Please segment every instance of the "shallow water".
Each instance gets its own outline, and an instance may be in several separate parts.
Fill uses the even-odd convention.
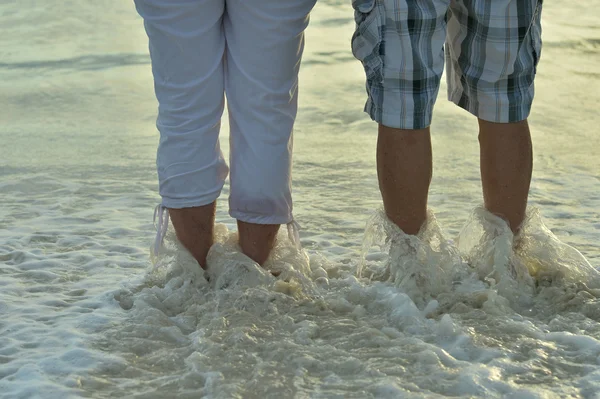
[[[170,237],[156,266],[152,265],[149,248],[154,237],[152,211],[158,200],[154,159],[158,137],[153,125],[156,111],[145,33],[131,3],[103,0],[92,2],[4,1],[0,7],[0,199],[0,398],[128,397],[427,397],[464,396],[543,398],[572,396],[594,398],[600,390],[600,305],[591,272],[565,255],[552,255],[559,246],[547,237],[533,242],[542,249],[545,271],[529,281],[518,266],[514,281],[509,268],[488,269],[487,256],[510,263],[512,255],[501,250],[511,237],[496,231],[497,252],[482,247],[463,257],[482,264],[476,271],[453,257],[427,263],[427,270],[444,264],[447,278],[410,286],[406,281],[385,281],[380,275],[387,261],[387,247],[371,246],[358,279],[365,226],[380,204],[374,161],[376,128],[361,111],[364,98],[362,67],[351,56],[348,42],[354,26],[347,1],[322,0],[313,13],[301,77],[300,110],[295,136],[294,175],[295,214],[306,253],[296,252],[283,237],[272,264],[285,272],[278,280],[242,259],[231,244],[233,224],[222,200],[217,211],[221,244],[212,251],[213,277],[209,284]],[[531,204],[540,209],[543,222],[561,241],[577,248],[595,269],[600,266],[600,165],[599,150],[600,60],[599,1],[568,3],[545,2],[544,48],[536,85],[537,97],[531,118],[535,154]],[[481,202],[475,120],[445,101],[443,85],[433,125],[434,173],[430,203],[442,235],[470,251],[466,233],[480,230],[476,206]],[[538,264],[525,257],[522,267],[538,270]],[[385,227],[380,219],[367,234]],[[227,153],[227,124],[221,140]],[[461,240],[457,236],[473,216]]]

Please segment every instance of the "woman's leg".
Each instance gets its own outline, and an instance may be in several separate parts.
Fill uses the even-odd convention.
[[[227,9],[224,24],[227,43],[226,90],[230,114],[231,136],[231,178],[230,213],[238,222],[242,250],[261,265],[267,258],[272,248],[279,225],[292,222],[291,174],[292,158],[292,131],[297,111],[298,89],[298,74],[304,46],[304,35],[315,0],[262,0],[250,2],[243,0],[226,0]]]
[[[136,7],[143,20],[149,39],[156,95],[159,105],[157,124],[160,136],[157,160],[160,193],[163,206],[170,209],[171,218],[178,238],[197,260],[202,267],[206,266],[206,254],[212,244],[215,202],[221,191],[228,169],[221,152],[218,138],[221,118],[224,106],[224,64],[225,40],[223,26],[224,0],[135,0]]]

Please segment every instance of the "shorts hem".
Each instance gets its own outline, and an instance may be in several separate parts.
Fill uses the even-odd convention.
[[[379,108],[367,105],[365,108],[365,112],[369,115],[372,120],[384,126],[397,129],[412,130],[424,129],[430,126],[432,121],[432,112],[419,113],[413,114],[411,118],[404,117],[398,113],[385,112]]]
[[[461,91],[456,91],[448,94],[448,100],[478,118],[489,122],[498,123],[514,123],[526,120],[529,116],[532,107],[532,103],[509,105],[505,107],[500,107],[495,103],[489,106],[481,102],[474,101],[467,97],[465,101],[461,101],[463,95]],[[500,114],[494,111],[499,108],[509,111]]]

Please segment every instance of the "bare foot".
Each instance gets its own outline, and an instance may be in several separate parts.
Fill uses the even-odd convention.
[[[243,222],[238,220],[238,224],[239,240],[242,252],[262,266],[268,258],[274,246],[277,233],[279,229],[280,225],[262,225]]]
[[[169,209],[169,214],[178,239],[182,244],[192,255],[203,269],[206,269],[206,258],[209,250],[213,243],[213,236],[216,202],[204,206],[178,209]]]

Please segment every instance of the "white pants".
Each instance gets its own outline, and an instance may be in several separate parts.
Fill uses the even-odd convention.
[[[162,205],[167,208],[185,208],[210,204],[219,197],[229,170],[219,146],[219,132],[226,94],[230,120],[230,141],[231,189],[229,201],[230,215],[238,220],[259,224],[283,224],[292,222],[291,176],[293,127],[297,111],[298,74],[304,45],[304,31],[309,21],[309,14],[317,0],[135,0],[136,8],[142,17],[149,40],[156,95],[159,105],[157,124],[160,135],[157,164]]]

